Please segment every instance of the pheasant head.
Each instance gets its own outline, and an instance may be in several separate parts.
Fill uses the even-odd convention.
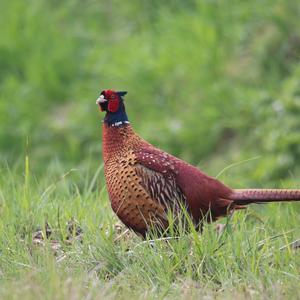
[[[96,101],[96,103],[99,106],[100,110],[106,112],[106,115],[103,122],[110,126],[111,126],[128,122],[128,120],[125,109],[123,97],[128,93],[124,91],[105,90],[103,91],[102,91],[100,95]]]

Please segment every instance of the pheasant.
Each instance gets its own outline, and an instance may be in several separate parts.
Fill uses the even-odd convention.
[[[125,225],[144,237],[150,229],[154,227],[163,234],[169,226],[170,214],[177,220],[184,210],[189,215],[197,230],[201,231],[203,220],[209,215],[209,221],[213,221],[235,210],[240,209],[251,203],[260,203],[286,201],[300,201],[300,189],[232,189],[216,179],[207,175],[195,167],[151,145],[134,132],[126,114],[123,97],[128,93],[123,91],[103,90],[96,102],[100,109],[106,113],[103,123],[103,154],[106,184],[112,208],[119,218]]]

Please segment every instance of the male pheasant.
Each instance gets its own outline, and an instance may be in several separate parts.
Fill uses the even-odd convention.
[[[106,182],[112,209],[126,226],[145,237],[150,228],[154,226],[162,232],[168,228],[168,221],[170,212],[176,218],[185,207],[197,229],[201,230],[203,220],[205,216],[210,215],[209,221],[214,221],[219,217],[227,215],[231,211],[242,208],[246,205],[252,203],[283,201],[300,201],[300,190],[284,189],[232,189],[216,179],[208,176],[195,167],[155,147],[144,140],[133,131],[126,114],[123,97],[127,92],[118,92],[111,90],[103,90],[96,102],[102,111],[106,112],[103,124],[103,153]]]

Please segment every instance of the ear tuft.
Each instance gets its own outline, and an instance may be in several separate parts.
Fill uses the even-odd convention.
[[[115,92],[120,96],[121,96],[121,97],[126,95],[127,93],[127,91],[117,91],[119,92]]]

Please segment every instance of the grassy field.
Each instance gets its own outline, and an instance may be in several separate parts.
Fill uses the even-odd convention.
[[[191,234],[181,233],[178,239],[159,240],[153,235],[144,241],[122,227],[112,212],[105,189],[101,151],[101,119],[94,101],[102,89],[111,88],[128,91],[126,98],[127,111],[136,131],[152,143],[190,162],[235,188],[256,187],[300,188],[300,6],[295,0],[213,1],[208,0],[164,1],[120,1],[68,0],[62,1],[0,0],[0,299],[196,299],[262,299],[300,299],[300,250],[292,243],[300,238],[300,203],[290,203],[253,206],[219,222],[225,224],[225,229],[220,235],[215,229],[215,224],[207,225],[201,236],[191,228]]]
[[[300,298],[299,289],[300,255],[298,250],[290,243],[300,237],[299,219],[300,207],[296,204],[273,204],[265,208],[252,207],[245,211],[236,213],[231,217],[223,221],[226,227],[222,233],[218,234],[214,225],[207,225],[202,236],[192,230],[190,234],[181,233],[178,239],[160,240],[151,235],[145,242],[130,232],[126,232],[112,213],[104,188],[98,189],[99,182],[98,177],[103,176],[101,168],[95,175],[82,178],[74,169],[60,178],[39,179],[26,172],[25,180],[13,171],[3,168],[1,174],[1,189],[0,254],[1,276],[0,299],[7,299],[126,299],[130,298],[145,299],[198,299],[205,296],[205,299],[244,298],[262,299],[296,299]],[[39,233],[37,224],[41,225]],[[49,227],[45,228],[45,221]]]

